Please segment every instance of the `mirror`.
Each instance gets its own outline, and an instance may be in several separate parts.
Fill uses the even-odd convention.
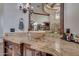
[[[61,33],[60,32],[61,28],[60,30],[61,26],[60,23],[62,23],[60,20],[60,7],[61,7],[59,3],[55,4],[52,3],[52,4],[47,3],[49,4],[45,3],[37,3],[39,4],[35,3],[32,3],[31,6],[33,7],[33,11],[34,12],[30,13],[30,26],[31,24],[30,28],[32,28],[29,30],[34,31],[48,31]],[[53,7],[49,6],[51,5],[55,5]]]
[[[41,13],[37,14],[32,13],[31,16],[31,21],[32,29],[30,30],[36,31],[49,30],[50,28],[50,27],[49,24],[50,26],[49,16],[44,15],[40,15],[40,14]]]

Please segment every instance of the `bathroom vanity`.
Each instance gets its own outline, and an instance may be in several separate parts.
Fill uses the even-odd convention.
[[[16,33],[18,32],[12,33],[5,33],[4,40],[4,55],[11,56],[78,56],[79,54],[79,44],[76,44],[72,42],[68,42],[61,39],[60,38],[59,36],[55,37],[52,36],[48,34],[48,32],[41,31],[43,32],[39,31],[40,32],[34,31],[30,31],[28,32],[24,33],[26,32]],[[34,37],[35,36],[37,37]]]

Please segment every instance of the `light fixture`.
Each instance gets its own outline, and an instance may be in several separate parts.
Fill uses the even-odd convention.
[[[20,10],[24,13],[27,13],[27,11],[33,12],[33,8],[30,3],[20,3],[18,4],[19,10]]]

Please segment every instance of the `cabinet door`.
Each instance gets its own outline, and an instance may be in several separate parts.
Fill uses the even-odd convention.
[[[32,50],[28,49],[26,49],[26,56],[32,56]]]
[[[35,52],[35,56],[40,56],[40,52],[36,50]]]
[[[30,45],[28,44],[24,44],[23,49],[23,55],[26,56],[31,56],[32,53],[30,49]]]
[[[46,56],[46,53],[45,52],[41,52],[41,56]]]
[[[12,43],[8,41],[4,41],[4,52],[5,56],[11,56],[12,54],[12,50],[13,44]]]
[[[20,45],[9,41],[5,41],[4,45],[4,49],[5,51],[4,52],[5,56],[19,56],[20,54]]]
[[[46,56],[46,54],[47,53],[43,52],[30,48],[32,47],[28,44],[24,44],[24,49],[23,47],[24,51],[23,49],[23,55],[26,56]]]
[[[18,44],[14,44],[13,50],[14,54],[14,56],[20,56],[21,55],[20,50],[20,45]]]
[[[46,53],[39,51],[36,50],[35,52],[35,56],[46,56]]]

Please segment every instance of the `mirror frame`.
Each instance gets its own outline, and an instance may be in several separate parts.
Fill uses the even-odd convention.
[[[60,34],[63,34],[64,32],[64,3],[60,3]],[[31,17],[31,12],[29,12],[29,17],[28,15],[29,19],[29,26],[28,31],[32,30],[31,29],[30,25]],[[37,13],[33,12],[35,14],[45,15],[46,16],[46,14]],[[47,15],[48,17],[49,15],[50,14]],[[31,4],[30,3],[30,5],[31,5]]]

